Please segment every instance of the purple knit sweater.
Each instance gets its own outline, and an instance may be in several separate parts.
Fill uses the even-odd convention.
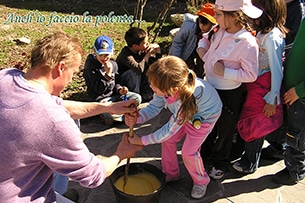
[[[105,166],[90,152],[81,139],[79,130],[65,108],[61,105],[62,101],[59,97],[52,96],[46,91],[36,89],[22,77],[22,72],[16,69],[4,69],[0,71],[0,203],[29,202],[51,202],[55,201],[55,195],[52,188],[53,180],[52,175],[53,171],[68,176],[82,185],[86,187],[97,187],[105,180]]]

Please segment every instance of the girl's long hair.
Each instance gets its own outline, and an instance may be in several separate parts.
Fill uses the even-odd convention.
[[[149,68],[147,72],[148,80],[152,84],[164,93],[170,96],[174,94],[173,90],[176,86],[179,90],[179,97],[181,101],[181,106],[176,115],[176,119],[180,117],[182,118],[179,122],[181,125],[188,121],[192,119],[194,115],[197,111],[196,99],[193,95],[195,88],[195,83],[196,75],[193,71],[189,69],[187,65],[181,58],[174,56],[166,56],[153,63]]]
[[[263,10],[263,13],[260,18],[256,19],[254,24],[256,31],[257,32],[261,31],[261,33],[265,34],[270,32],[274,27],[278,27],[279,29],[282,33],[283,38],[285,38],[287,33],[288,33],[288,30],[284,25],[286,21],[286,17],[287,13],[286,8],[286,4],[284,0],[267,0],[269,1],[261,0],[252,0],[253,5],[254,5]]]

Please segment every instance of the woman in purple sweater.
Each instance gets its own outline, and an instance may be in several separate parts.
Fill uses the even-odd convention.
[[[81,63],[82,48],[79,42],[63,33],[56,33],[45,37],[34,46],[31,56],[31,68],[25,73],[17,69],[9,68],[0,71],[0,140],[0,203],[25,202],[56,202],[55,194],[53,190],[53,172],[67,176],[71,179],[79,182],[82,186],[94,188],[102,184],[106,177],[112,173],[122,159],[132,156],[141,147],[136,147],[129,144],[125,136],[112,156],[102,161],[91,153],[81,139],[79,130],[73,119],[77,119],[99,114],[103,112],[118,113],[134,112],[136,108],[126,108],[131,104],[135,104],[135,100],[126,101],[125,103],[109,104],[64,101],[58,97],[63,89],[72,79],[73,74],[78,71]]]

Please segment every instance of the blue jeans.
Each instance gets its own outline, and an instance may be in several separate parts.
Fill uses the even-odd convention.
[[[133,99],[135,99],[139,105],[142,101],[141,95],[137,93],[129,91],[126,95],[128,99],[128,100]],[[111,102],[123,101],[124,99],[124,95],[114,94],[116,95],[113,95],[110,97],[105,98],[100,101],[113,101]]]
[[[262,148],[264,141],[264,137],[248,142],[244,142],[244,146],[245,152],[242,156],[240,161],[239,162],[244,167],[242,168],[248,172],[252,172],[256,171],[259,165],[259,162]]]
[[[287,108],[287,125],[286,140],[287,146],[286,150],[284,154],[284,158],[285,164],[291,176],[296,180],[300,180],[304,179],[305,175],[305,129],[304,125],[305,117],[305,103],[298,100]]]
[[[146,75],[146,71],[141,74],[135,73],[134,71],[130,70],[127,71],[121,75],[121,85],[126,86],[129,90],[129,91],[140,94],[143,98],[143,100],[146,100],[153,95],[153,92],[148,81],[148,79]]]
[[[125,72],[121,75],[121,85],[126,86],[129,90],[130,91],[137,93],[140,93],[141,85],[141,81],[142,75],[140,74],[138,74],[131,70],[129,70]]]
[[[67,191],[69,178],[70,177],[62,175],[55,172],[53,174],[53,187],[54,191],[58,192],[59,194],[63,194]]]
[[[267,147],[272,148],[273,153],[275,154],[279,154],[279,155],[283,154],[286,149],[287,144],[286,143],[285,135],[287,130],[287,106],[285,105],[283,105],[284,109],[284,113],[283,122],[282,126],[281,126],[276,130],[269,134],[265,136],[265,139],[270,145]]]

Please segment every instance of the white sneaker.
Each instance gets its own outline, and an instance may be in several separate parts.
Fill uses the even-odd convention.
[[[203,197],[205,195],[207,187],[206,185],[195,185],[194,183],[191,193],[191,197],[195,199],[199,199]]]
[[[219,169],[217,169],[214,167],[213,166],[209,173],[209,176],[214,179],[217,180],[223,178],[223,177],[225,173],[225,172]]]
[[[242,167],[240,163],[238,161],[234,163],[232,167],[237,171],[241,173],[243,173],[244,172]]]
[[[233,168],[237,171],[241,173],[248,174],[254,173],[256,170],[256,169],[253,170],[247,169],[241,165],[241,163],[237,161],[237,163],[236,161],[233,165]]]
[[[122,114],[111,114],[112,117],[114,121],[123,122],[124,122],[124,115]]]

